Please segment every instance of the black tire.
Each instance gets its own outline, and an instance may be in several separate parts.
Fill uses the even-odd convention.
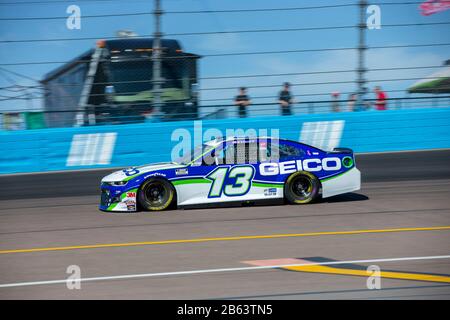
[[[290,204],[305,204],[310,203],[317,199],[321,187],[320,182],[317,177],[309,172],[304,171],[300,171],[295,173],[288,177],[285,184],[284,188],[284,192],[285,198]]]
[[[162,179],[153,178],[145,181],[141,187],[138,192],[138,202],[141,208],[145,210],[152,211],[161,211],[166,209],[170,207],[176,197],[176,193],[174,187],[169,181]]]

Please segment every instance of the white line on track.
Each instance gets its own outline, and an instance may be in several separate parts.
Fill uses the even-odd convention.
[[[67,283],[68,281],[71,283],[76,280],[83,282],[114,280],[127,279],[141,278],[188,275],[212,273],[229,272],[249,271],[287,267],[318,265],[337,265],[341,264],[364,263],[387,262],[405,261],[424,260],[450,259],[450,255],[442,255],[440,256],[405,257],[395,258],[372,259],[362,260],[334,261],[313,263],[297,264],[276,265],[266,266],[241,267],[231,268],[207,269],[183,271],[167,272],[155,273],[137,274],[110,276],[97,277],[74,279],[54,280],[1,284],[0,283],[0,288],[4,288],[28,286],[59,284]]]

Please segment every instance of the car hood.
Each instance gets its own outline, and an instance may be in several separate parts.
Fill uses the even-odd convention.
[[[186,167],[182,165],[171,162],[166,162],[164,163],[158,163],[146,165],[138,167],[132,167],[114,172],[106,176],[102,180],[102,182],[111,182],[127,180],[131,177],[145,173],[160,170],[179,168]]]

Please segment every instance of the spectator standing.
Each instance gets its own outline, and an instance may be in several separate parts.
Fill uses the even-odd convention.
[[[240,118],[244,118],[247,117],[247,106],[251,104],[251,101],[248,95],[247,96],[247,91],[245,87],[241,87],[239,90],[239,94],[235,97],[235,105],[238,106],[238,114]]]
[[[332,102],[331,107],[332,105],[332,111],[335,112],[340,112],[339,97],[340,96],[339,92],[332,92]]]
[[[281,112],[283,116],[290,115],[292,115],[292,112],[291,107],[294,102],[293,96],[291,95],[290,88],[290,84],[286,81],[283,86],[283,90],[279,92],[279,99],[278,103],[279,103],[281,108]]]
[[[374,92],[376,95],[376,99],[375,106],[376,110],[383,111],[383,110],[387,110],[387,100],[386,102],[387,97],[386,93],[382,91],[381,87],[377,86],[374,88]]]
[[[357,95],[354,93],[353,93],[348,96],[348,111],[351,112],[355,111],[356,104],[357,100]]]

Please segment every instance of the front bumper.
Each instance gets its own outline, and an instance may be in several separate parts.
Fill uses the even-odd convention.
[[[101,192],[99,209],[103,211],[114,212],[137,212],[137,201],[136,197],[137,193],[137,188],[133,188],[128,190],[124,187],[118,187],[110,186],[102,184],[101,188]]]

